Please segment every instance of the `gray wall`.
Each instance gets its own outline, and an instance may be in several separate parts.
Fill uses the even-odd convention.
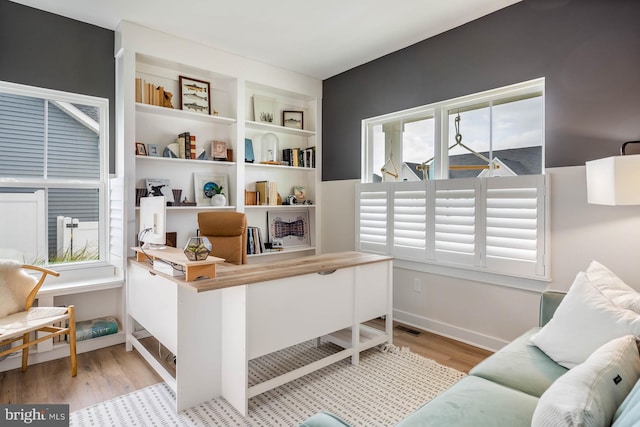
[[[325,80],[323,88],[323,181],[360,178],[361,119],[542,77],[546,77],[546,167],[582,165],[587,160],[616,154],[622,142],[640,139],[640,0],[525,0],[516,4],[452,30]]]
[[[14,3],[7,0],[0,0],[0,80],[34,86],[100,97],[109,98],[110,108],[109,146],[110,172],[115,171],[115,81],[114,32],[109,30]]]

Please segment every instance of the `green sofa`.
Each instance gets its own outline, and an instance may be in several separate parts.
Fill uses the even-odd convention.
[[[531,426],[532,417],[540,396],[553,382],[569,370],[556,363],[529,341],[530,337],[549,321],[565,294],[553,291],[545,291],[541,297],[539,326],[530,330],[473,368],[468,375],[444,392],[399,422],[395,427],[442,426],[468,426],[473,427],[492,426]],[[640,419],[640,380],[615,415],[614,427],[631,426]],[[304,422],[300,427],[343,427],[349,425],[333,415],[319,412]]]

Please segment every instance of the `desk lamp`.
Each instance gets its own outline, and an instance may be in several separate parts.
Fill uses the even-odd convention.
[[[640,205],[640,154],[627,155],[625,151],[628,144],[640,144],[640,141],[629,141],[621,145],[620,155],[586,162],[587,188],[587,198],[589,204],[611,205]]]

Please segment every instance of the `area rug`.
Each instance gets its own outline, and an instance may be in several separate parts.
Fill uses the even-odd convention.
[[[174,394],[166,383],[160,383],[75,412],[70,415],[70,425],[76,427],[105,426],[297,426],[317,411],[328,411],[338,416],[353,426],[391,426],[461,379],[465,374],[395,346],[369,349],[361,354],[359,366],[354,366],[346,359],[250,399],[248,417],[243,417],[222,398],[211,400],[176,414]],[[314,340],[267,356],[250,363],[250,384],[258,383],[340,350],[337,346],[326,342],[317,347]]]

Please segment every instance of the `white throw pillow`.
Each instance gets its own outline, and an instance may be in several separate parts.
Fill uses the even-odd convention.
[[[29,275],[21,268],[22,264],[16,261],[10,260],[0,260],[0,318],[17,312],[25,310],[26,298],[33,288],[37,281],[34,277]]]
[[[612,339],[627,335],[640,336],[640,314],[616,306],[596,288],[589,283],[585,273],[579,272],[567,294],[559,305],[552,318],[539,332],[532,336],[530,340],[552,359],[557,363],[568,368],[572,368],[583,362],[598,348]]]
[[[585,362],[570,370],[554,382],[541,396],[533,414],[532,427],[545,426],[553,427],[558,426],[610,426],[616,410],[622,403],[640,376],[640,356],[635,336],[629,335],[611,341],[598,348]]]
[[[640,293],[628,285],[616,275],[603,265],[594,260],[592,260],[585,273],[588,280],[615,304],[623,308],[640,313]]]

